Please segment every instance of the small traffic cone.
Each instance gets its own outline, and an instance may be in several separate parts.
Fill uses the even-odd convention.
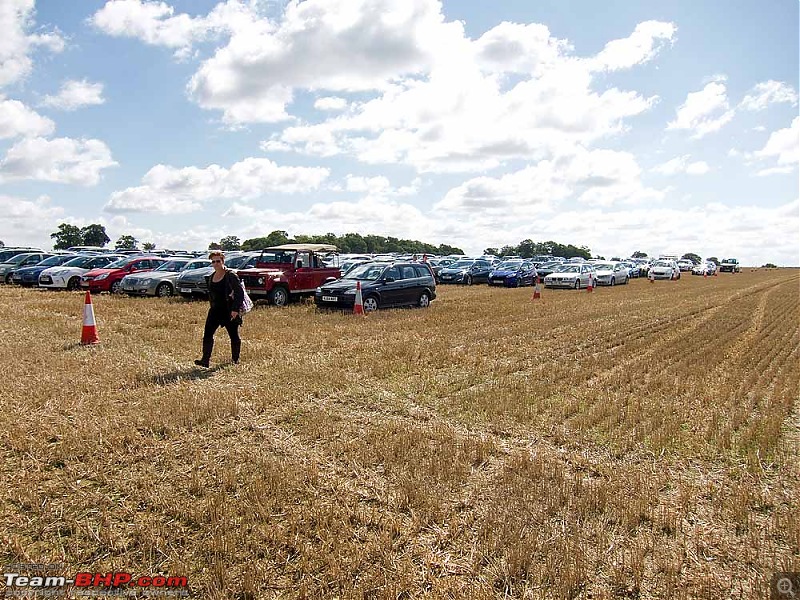
[[[360,281],[357,281],[355,297],[354,305],[353,310],[353,314],[358,315],[365,315],[364,311],[362,293],[361,288]]]
[[[648,279],[651,284],[654,283],[654,276],[652,272],[653,271],[648,271]]]
[[[589,275],[589,282],[587,288],[587,293],[589,293],[593,292],[593,280],[591,272]]]
[[[707,279],[707,271],[704,271],[703,276],[704,279]]]
[[[98,344],[100,341],[98,337],[90,291],[86,292],[84,307],[82,332],[81,341],[81,345],[87,345]]]
[[[541,298],[541,292],[540,281],[539,277],[537,277],[535,282],[533,295],[532,300],[536,300]]]

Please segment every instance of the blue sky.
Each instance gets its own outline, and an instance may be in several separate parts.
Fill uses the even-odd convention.
[[[798,185],[798,3],[794,1],[624,1],[308,0],[301,2],[250,0],[149,2],[144,0],[62,1],[5,0],[0,12],[0,239],[7,244],[51,246],[49,235],[61,223],[103,223],[113,240],[125,234],[169,248],[202,248],[224,236],[259,237],[279,228],[294,234],[361,232],[452,244],[474,253],[527,239],[589,246],[596,255],[626,256],[633,252],[738,256],[744,264],[800,265],[800,207]]]

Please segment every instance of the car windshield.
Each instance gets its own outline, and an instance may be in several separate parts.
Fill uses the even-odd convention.
[[[76,267],[83,268],[96,258],[93,256],[78,256],[80,257],[75,257],[68,261],[63,264],[63,266],[68,267]]]
[[[31,255],[27,253],[25,254],[18,254],[11,258],[6,261],[6,264],[11,264],[18,265],[30,256]]]
[[[615,267],[611,264],[607,263],[596,263],[592,266],[594,266],[595,270],[613,270],[614,268]]]
[[[292,264],[294,257],[294,252],[273,251],[263,252],[260,257],[259,262],[266,263],[276,263],[285,264],[285,263]]]
[[[463,260],[461,260],[449,265],[447,268],[467,268],[472,266],[473,265],[473,261]]]
[[[179,270],[184,271],[203,268],[210,266],[210,259],[202,259],[200,260],[195,260],[187,263]]]
[[[171,260],[164,263],[157,267],[154,271],[169,272],[176,272],[182,270],[189,262],[185,260]]]
[[[672,267],[671,263],[664,261],[658,261],[652,266],[659,267]]]
[[[112,269],[116,269],[123,268],[135,260],[127,257],[126,258],[122,258],[104,266],[103,268]]]
[[[499,270],[516,270],[523,264],[519,261],[507,261],[502,263],[495,268]]]
[[[56,266],[76,257],[69,255],[56,255],[48,258],[38,263],[38,266]]]
[[[580,265],[576,265],[563,265],[556,268],[553,272],[566,273],[573,273],[580,272]]]
[[[374,281],[379,279],[387,266],[385,264],[381,264],[367,263],[368,264],[359,265],[354,267],[345,275],[344,279],[353,280],[359,280]]]

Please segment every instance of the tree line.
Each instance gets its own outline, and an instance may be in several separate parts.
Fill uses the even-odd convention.
[[[320,235],[296,235],[292,237],[284,230],[275,230],[267,236],[247,239],[242,242],[235,236],[228,236],[223,238],[217,243],[210,244],[209,249],[254,251],[269,247],[290,243],[327,244],[336,246],[341,253],[367,254],[402,253],[412,253],[437,255],[464,254],[460,248],[444,244],[436,245],[415,240],[401,239],[389,236],[369,235],[363,235],[356,233],[347,233],[341,236],[331,233]]]

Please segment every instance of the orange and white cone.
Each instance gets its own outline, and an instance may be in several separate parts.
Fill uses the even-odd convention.
[[[364,311],[362,293],[361,288],[360,281],[358,281],[356,287],[355,298],[353,310],[353,314],[360,315],[365,315]]]
[[[589,275],[589,280],[587,288],[587,292],[589,293],[593,292],[593,280],[591,272]]]
[[[536,300],[541,298],[541,292],[540,281],[539,277],[537,277],[535,282],[533,295],[532,300]]]
[[[86,345],[97,344],[100,342],[97,331],[90,291],[86,292],[84,307],[82,332],[81,341],[81,345]]]
[[[703,277],[705,279],[707,279],[707,272],[708,271],[704,270]]]

